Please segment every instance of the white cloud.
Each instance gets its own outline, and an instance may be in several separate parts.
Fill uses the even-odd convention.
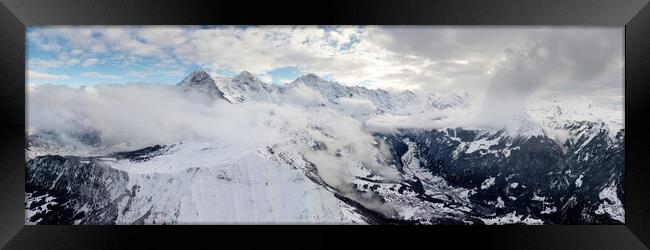
[[[108,52],[108,49],[106,45],[102,44],[93,44],[89,46],[90,52],[97,53],[104,53]]]
[[[50,41],[45,37],[43,36],[41,32],[28,32],[27,37],[29,41],[34,43],[37,47],[44,51],[52,52],[53,51],[57,51],[61,49],[62,48],[60,44],[56,41]]]
[[[94,71],[89,71],[87,72],[81,73],[81,76],[92,78],[114,79],[119,79],[123,78],[123,76],[108,74],[98,72]]]
[[[27,73],[27,77],[30,81],[31,79],[50,80],[66,80],[70,79],[70,76],[61,74],[50,74],[45,72],[30,70],[29,69]]]
[[[98,59],[94,58],[87,58],[89,59],[85,59],[81,64],[82,67],[89,67],[94,65],[98,63],[99,61]]]
[[[320,93],[302,84],[301,84],[290,89],[290,90],[286,97],[282,98],[286,101],[290,103],[297,104],[303,106],[318,106],[324,104],[326,101]]]
[[[59,58],[55,59],[42,59],[38,58],[30,59],[28,61],[29,67],[38,69],[53,68],[63,68],[79,64],[80,60],[75,58],[70,58],[66,56],[60,56]]]
[[[127,76],[130,77],[139,78],[143,78],[155,75],[159,76],[163,76],[174,77],[178,78],[179,80],[186,76],[186,71],[182,68],[176,68],[178,69],[166,70],[152,69],[138,70],[134,70],[127,72]]]
[[[343,110],[351,114],[371,114],[375,112],[377,108],[371,101],[364,99],[358,99],[342,97],[338,100]]]

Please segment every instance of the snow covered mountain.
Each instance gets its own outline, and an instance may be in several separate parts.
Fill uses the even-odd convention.
[[[29,164],[28,191],[32,187],[53,187],[43,194],[37,192],[28,199],[29,207],[36,206],[35,214],[31,218],[31,222],[43,223],[98,224],[202,224],[225,223],[303,223],[308,222],[331,223],[350,223],[351,219],[343,213],[349,208],[324,187],[308,180],[307,176],[269,159],[255,151],[241,151],[218,144],[180,144],[165,146],[155,146],[132,152],[117,153],[104,157],[75,157],[45,156],[34,159]],[[57,197],[40,209],[39,200]]]
[[[232,78],[218,78],[216,85],[225,93],[224,98],[233,103],[240,103],[249,100],[254,100],[258,101],[265,100],[269,101],[270,94],[274,92],[274,89],[268,84],[262,81],[251,73],[245,71]]]
[[[26,223],[31,224],[200,224],[223,223],[315,223],[410,224],[547,224],[624,224],[624,130],[621,113],[606,108],[559,103],[530,108],[516,114],[501,127],[485,126],[467,121],[462,115],[473,106],[467,95],[442,95],[410,91],[396,92],[345,85],[308,74],[282,86],[265,83],[247,71],[236,76],[212,78],[204,71],[196,70],[176,86],[181,92],[208,96],[211,101],[198,106],[208,119],[234,123],[232,129],[207,141],[185,140],[122,151],[110,141],[101,129],[70,133],[63,131],[30,131],[28,138],[26,180]],[[253,112],[247,119],[216,115],[211,107],[221,107],[234,113]],[[250,124],[256,131],[234,131]]]
[[[218,77],[213,80],[208,73],[202,70],[196,70],[177,85],[210,93],[216,98],[222,98],[232,103],[242,103],[248,101],[282,102],[286,99],[286,95],[299,88],[307,88],[318,93],[317,101],[322,98],[322,104],[341,110],[345,109],[344,105],[365,104],[371,104],[373,111],[380,113],[390,113],[394,114],[421,111],[429,109],[445,109],[465,105],[465,97],[454,94],[447,96],[439,96],[434,93],[429,93],[420,96],[409,90],[398,93],[393,93],[380,89],[374,90],[358,86],[348,86],[335,82],[325,80],[313,74],[306,74],[287,84],[281,86],[265,83],[251,73],[244,71],[233,77]]]
[[[178,85],[181,86],[184,91],[197,91],[208,95],[215,98],[224,98],[224,93],[217,86],[214,80],[213,80],[206,71],[198,70],[193,72],[180,82]]]
[[[423,95],[416,95],[413,91],[407,90],[397,93],[392,93],[385,90],[379,89],[374,90],[359,86],[346,86],[339,83],[325,80],[313,74],[306,74],[290,83],[284,88],[284,92],[289,91],[285,89],[295,88],[299,86],[304,86],[317,91],[328,103],[342,111],[346,108],[342,106],[353,103],[358,104],[370,102],[374,107],[377,113],[404,114],[406,113],[419,112],[432,109],[443,109],[455,107],[463,105],[465,101],[463,97],[454,94],[449,96],[438,96],[433,93],[427,93]]]

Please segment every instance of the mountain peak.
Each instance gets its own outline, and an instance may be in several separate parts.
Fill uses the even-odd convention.
[[[201,69],[197,69],[188,75],[180,84],[186,83],[184,84],[191,83],[199,83],[211,78],[210,76],[205,70]]]
[[[404,90],[401,92],[399,94],[412,97],[416,95],[413,91],[406,89],[408,90]]]
[[[215,97],[219,97],[223,98],[223,93],[216,84],[215,82],[205,70],[199,69],[191,73],[178,84],[180,86],[186,91],[191,91],[189,90],[204,92],[210,95]]]
[[[247,71],[243,71],[237,75],[234,78],[233,76],[233,80],[245,82],[258,81],[262,81],[253,74]]]
[[[295,80],[297,81],[299,80],[305,82],[320,82],[325,81],[325,80],[315,74],[311,73],[309,73],[307,74],[302,76]]]

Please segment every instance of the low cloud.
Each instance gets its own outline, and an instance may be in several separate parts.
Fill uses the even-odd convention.
[[[303,84],[298,84],[288,90],[288,94],[282,98],[284,101],[302,106],[318,106],[323,105],[327,102],[320,93],[308,87]]]
[[[338,99],[339,102],[343,111],[349,114],[372,114],[378,109],[371,101],[363,99],[358,99],[342,97]]]
[[[99,155],[111,152],[133,150],[158,144],[169,144],[181,142],[204,142],[225,144],[242,150],[260,148],[266,145],[284,145],[302,153],[307,160],[315,164],[319,174],[326,183],[365,205],[380,208],[382,204],[370,197],[355,192],[351,185],[354,178],[348,167],[352,164],[363,167],[376,174],[391,180],[399,178],[395,169],[384,165],[377,143],[361,122],[320,104],[324,102],[316,92],[304,86],[293,88],[285,102],[278,104],[267,102],[260,103],[252,101],[239,104],[232,104],[220,99],[215,101],[200,93],[182,91],[175,86],[148,84],[103,84],[76,88],[57,85],[44,85],[29,87],[28,92],[28,129],[30,134],[53,132],[60,134],[66,146],[78,146],[84,144],[79,135],[94,133],[100,138],[100,150],[91,154]],[[348,106],[364,110],[373,108],[364,101],[347,100]],[[309,144],[295,143],[306,139],[322,144],[322,149],[316,150]],[[89,151],[82,148],[72,154],[82,154]],[[391,209],[383,206],[386,213],[390,213]]]
[[[474,105],[468,101],[466,105],[438,110],[432,109],[421,112],[401,115],[397,114],[382,114],[374,116],[365,121],[365,125],[369,131],[384,133],[399,133],[398,129],[437,129],[462,127],[466,129],[479,129],[486,128],[486,120],[480,115],[482,110],[481,105]]]

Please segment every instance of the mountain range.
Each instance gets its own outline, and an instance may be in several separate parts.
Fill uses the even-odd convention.
[[[619,224],[625,223],[624,196],[624,132],[622,112],[590,104],[558,101],[512,114],[507,121],[499,124],[482,124],[463,115],[474,112],[490,116],[489,111],[478,110],[467,93],[444,95],[419,91],[391,91],[346,85],[308,74],[284,85],[270,84],[245,71],[233,77],[212,77],[204,70],[196,70],[172,88],[185,95],[206,97],[207,102],[199,105],[219,105],[231,110],[254,104],[258,113],[248,123],[261,124],[262,130],[249,132],[252,139],[217,139],[210,141],[185,140],[118,151],[99,129],[65,134],[55,130],[39,130],[28,133],[26,155],[26,224],[202,224],[225,223],[437,224]],[[231,117],[212,117],[228,124]],[[69,145],[67,138],[73,138],[77,143]],[[225,131],[234,134],[247,131]]]

